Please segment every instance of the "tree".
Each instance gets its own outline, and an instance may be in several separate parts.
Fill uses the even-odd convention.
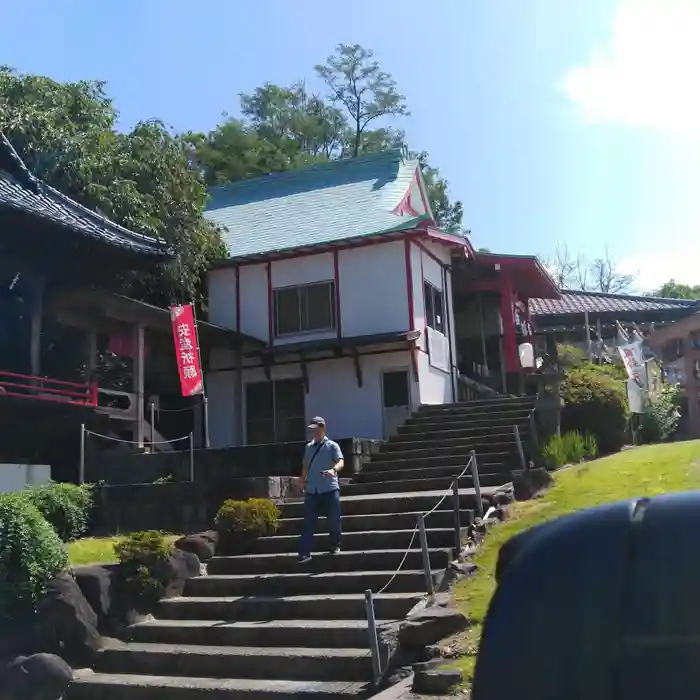
[[[395,80],[391,75],[381,70],[378,62],[374,58],[374,52],[357,45],[338,44],[335,54],[328,57],[326,63],[315,67],[317,73],[325,82],[331,91],[331,99],[337,104],[343,105],[349,115],[352,128],[352,155],[356,158],[362,151],[363,141],[362,137],[370,124],[381,117],[409,115],[404,96],[398,92]]]
[[[4,66],[0,71],[0,127],[28,166],[39,178],[86,206],[102,213],[130,229],[167,241],[175,249],[176,259],[148,276],[125,276],[118,289],[157,304],[201,298],[202,275],[210,263],[225,253],[218,229],[204,218],[205,184],[199,173],[190,167],[190,148],[187,142],[172,133],[159,121],[140,122],[128,134],[116,131],[117,113],[105,90],[105,83],[99,81],[57,82],[42,76],[20,74]]]
[[[690,285],[679,283],[672,279],[653,292],[651,296],[675,299],[686,299],[691,300],[700,299],[700,285]]]
[[[444,231],[450,233],[458,233],[462,231],[463,205],[461,201],[452,202],[448,195],[448,182],[440,176],[438,169],[431,167],[427,161],[429,155],[425,152],[421,152],[418,157],[426,187],[426,193],[437,225]]]
[[[636,275],[622,272],[617,262],[611,255],[607,247],[603,255],[592,260],[587,259],[582,253],[572,254],[566,244],[557,244],[552,255],[544,257],[545,265],[560,288],[609,293],[620,293],[626,291],[636,279]]]
[[[268,82],[252,91],[240,95],[241,120],[224,115],[222,123],[208,133],[187,133],[184,138],[191,148],[190,157],[207,184],[211,185],[309,166],[315,163],[404,146],[405,134],[391,125],[368,128],[378,117],[408,114],[391,76],[380,70],[371,52],[358,46],[340,47],[322,71],[345,99],[351,94],[355,95],[355,113],[333,92],[329,103],[323,96],[310,92],[302,79],[287,88]],[[428,198],[438,226],[448,232],[461,232],[463,208],[461,201],[451,202],[448,193],[448,183],[437,170],[429,165],[427,153],[416,153],[424,176]],[[348,119],[354,114],[361,114],[360,131],[356,120],[351,123]]]

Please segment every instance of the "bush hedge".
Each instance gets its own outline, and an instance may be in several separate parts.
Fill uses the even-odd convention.
[[[236,500],[230,499],[223,502],[219,509],[215,518],[216,527],[220,532],[244,534],[253,537],[259,537],[274,534],[280,527],[280,511],[273,501],[260,498],[253,498],[246,500]]]
[[[562,412],[562,428],[564,432],[573,430],[594,436],[602,453],[609,453],[619,450],[625,441],[629,418],[629,410],[625,380],[615,378],[617,370],[610,367],[589,364],[567,371],[561,389],[564,406]]]
[[[676,387],[666,385],[659,394],[650,398],[649,402],[640,418],[639,435],[641,441],[647,443],[664,442],[670,440],[675,434],[681,417],[680,406],[680,393]]]
[[[79,486],[72,484],[51,482],[42,486],[26,488],[24,494],[54,528],[63,542],[71,542],[82,536],[87,529],[93,504],[93,493],[91,484]]]
[[[68,567],[67,551],[57,533],[40,512],[24,494],[0,494],[0,618],[8,619],[35,610],[46,589],[46,584]]]
[[[125,597],[137,611],[148,612],[164,596],[165,584],[153,571],[166,563],[172,553],[172,546],[165,532],[151,530],[132,533],[121,540],[114,547],[121,568],[119,580]]]
[[[595,436],[588,434],[583,436],[577,431],[570,431],[564,434],[552,436],[545,444],[542,450],[542,454],[545,465],[548,469],[555,469],[568,464],[575,464],[587,459],[594,459],[598,453],[598,446]]]

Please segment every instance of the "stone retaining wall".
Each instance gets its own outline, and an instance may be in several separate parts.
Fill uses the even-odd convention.
[[[194,469],[195,481],[208,484],[222,480],[265,476],[276,477],[296,476],[300,473],[304,442],[289,442],[214,449],[194,449]],[[176,482],[190,482],[190,450],[149,454],[135,454],[117,448],[109,453],[96,454],[90,453],[86,455],[86,481],[104,483],[110,485],[151,484],[160,479]],[[381,441],[359,438],[337,440],[346,459],[346,474],[356,473],[377,449]]]

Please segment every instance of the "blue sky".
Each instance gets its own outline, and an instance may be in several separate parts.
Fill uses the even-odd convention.
[[[465,221],[475,244],[500,252],[549,254],[558,243],[592,258],[604,253],[606,245],[624,269],[640,273],[636,288],[645,292],[674,275],[680,281],[700,283],[700,227],[700,98],[696,98],[700,4],[695,0],[440,0],[430,3],[413,0],[355,0],[351,3],[323,0],[260,0],[254,3],[202,0],[195,5],[179,0],[122,0],[106,3],[0,0],[0,61],[22,72],[46,74],[58,80],[105,79],[126,128],[140,119],[158,117],[178,130],[213,128],[222,112],[237,113],[238,95],[268,81],[286,85],[304,77],[314,81],[313,65],[323,61],[339,41],[373,48],[383,68],[392,73],[406,97],[412,115],[396,123],[406,130],[409,147],[426,151],[450,182],[452,195],[465,201]],[[683,240],[691,249],[680,251]]]

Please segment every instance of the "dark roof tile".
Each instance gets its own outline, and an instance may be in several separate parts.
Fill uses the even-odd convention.
[[[534,298],[529,301],[531,315],[536,316],[543,316],[565,314],[620,312],[633,312],[660,311],[687,308],[691,308],[700,304],[700,301],[692,300],[675,299],[596,292],[571,291],[562,291],[561,299],[542,299]]]
[[[35,177],[26,167],[5,136],[0,131],[0,208],[5,207],[37,216],[47,221],[72,231],[136,253],[157,256],[169,256],[171,252],[165,243],[148,236],[130,231],[107,218],[83,206]]]

